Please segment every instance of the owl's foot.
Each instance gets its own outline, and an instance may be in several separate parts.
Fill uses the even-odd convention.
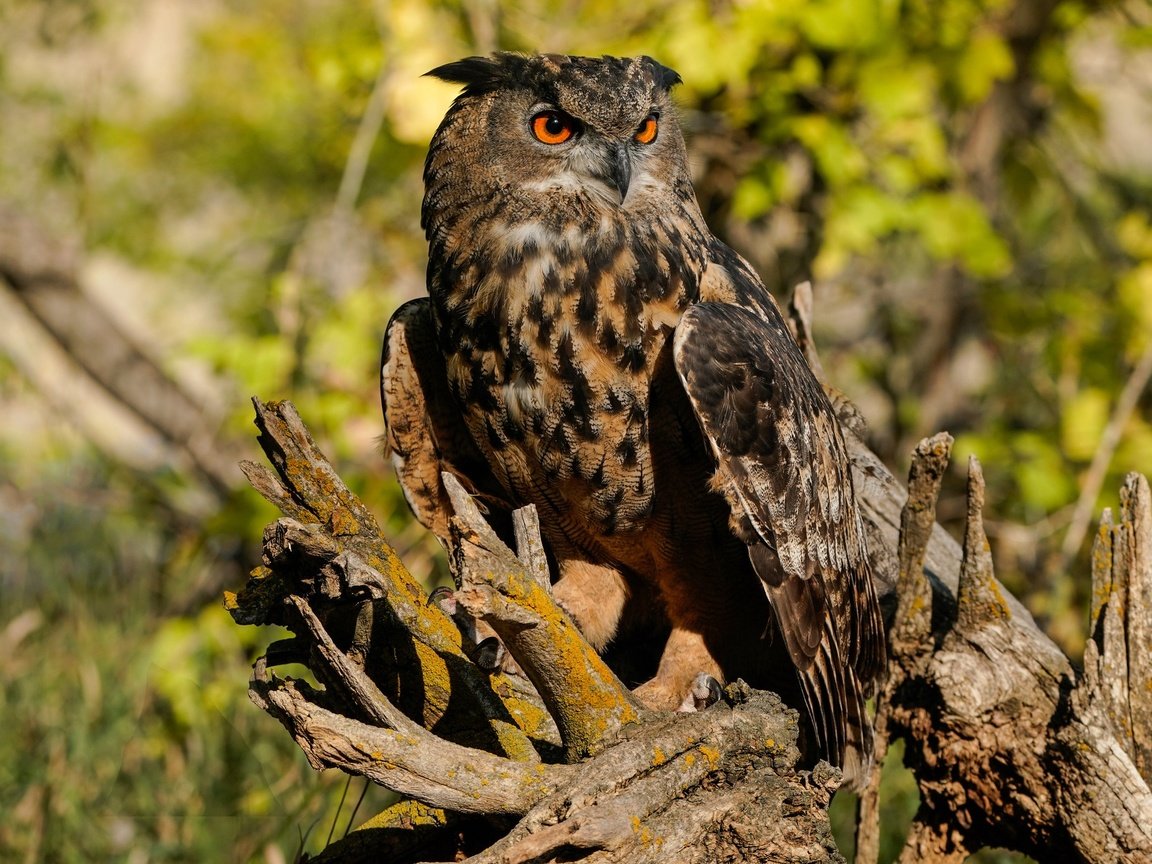
[[[686,713],[701,711],[719,701],[722,694],[722,687],[719,681],[710,674],[701,672],[694,679],[692,684],[677,710]]]
[[[722,694],[722,686],[718,679],[706,672],[699,672],[687,687],[669,686],[657,677],[636,688],[633,693],[646,708],[659,711],[674,711],[686,713],[701,711],[719,701]]]
[[[695,631],[674,627],[669,635],[656,676],[632,692],[649,709],[668,711],[697,711],[715,703],[720,697],[723,672],[709,652],[702,636]]]
[[[489,625],[470,616],[456,600],[455,593],[451,588],[439,587],[432,592],[428,599],[429,603],[438,606],[451,618],[461,633],[465,651],[477,666],[489,673],[500,672],[512,675],[522,675],[522,670]]]

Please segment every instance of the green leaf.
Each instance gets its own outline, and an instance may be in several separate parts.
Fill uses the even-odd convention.
[[[994,232],[979,202],[965,193],[955,191],[943,193],[929,193],[921,196],[912,203],[913,222],[929,252],[941,260],[954,260],[974,275],[985,277],[1001,276],[1007,273],[1011,265],[1011,257],[1005,244]]]
[[[937,72],[928,62],[911,59],[894,51],[883,56],[864,63],[860,69],[858,86],[860,98],[872,114],[882,121],[890,121],[901,117],[920,116],[931,112],[937,87]]]
[[[1087,388],[1077,393],[1063,408],[1061,415],[1061,439],[1063,451],[1068,458],[1083,461],[1090,460],[1098,447],[1110,413],[1110,399],[1108,393],[1098,388]]]
[[[972,35],[956,65],[956,83],[963,103],[970,104],[980,102],[986,98],[997,81],[1009,79],[1015,72],[1015,63],[1011,51],[1006,42],[999,34],[989,29],[981,29]]]

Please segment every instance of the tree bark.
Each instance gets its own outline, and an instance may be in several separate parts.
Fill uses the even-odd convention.
[[[243,467],[255,487],[287,514],[265,532],[265,564],[227,604],[239,623],[283,623],[296,634],[258,660],[250,689],[253,700],[283,723],[316,768],[337,767],[399,791],[408,798],[325,851],[319,861],[469,860],[474,862],[839,861],[825,813],[839,774],[825,763],[800,771],[795,714],[771,694],[753,692],[737,681],[718,704],[694,715],[644,713],[552,600],[533,510],[518,514],[516,552],[505,545],[453,479],[452,563],[459,587],[446,604],[428,599],[380,534],[372,516],[335,475],[289,403],[257,403],[257,425],[275,473],[250,462]],[[927,439],[915,450],[907,493],[853,433],[849,435],[857,493],[865,515],[877,585],[890,622],[891,663],[876,715],[879,763],[889,742],[903,737],[922,801],[900,861],[959,861],[986,844],[1017,849],[1043,861],[1152,862],[1152,797],[1146,779],[1152,757],[1152,669],[1147,621],[1152,613],[1152,507],[1146,479],[1130,475],[1117,519],[1105,513],[1094,556],[1092,625],[1082,674],[1036,626],[1028,612],[996,581],[981,518],[984,487],[979,463],[969,464],[968,516],[963,549],[935,521],[935,501],[952,446],[947,434]],[[878,767],[861,800],[857,861],[876,861]],[[522,674],[505,673],[473,640],[478,619],[497,632]],[[270,666],[305,661],[324,689],[271,675]],[[800,344],[812,350],[803,290],[792,310]],[[845,425],[859,428],[845,404]]]

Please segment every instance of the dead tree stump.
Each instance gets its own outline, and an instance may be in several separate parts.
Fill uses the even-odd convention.
[[[276,471],[245,462],[251,483],[286,514],[264,532],[264,564],[226,604],[239,623],[285,625],[295,637],[273,645],[256,664],[249,690],[254,702],[282,722],[316,768],[335,767],[397,791],[406,798],[321,854],[321,861],[619,862],[840,861],[825,814],[840,777],[827,764],[799,771],[796,716],[773,695],[730,685],[721,703],[694,715],[646,714],[552,600],[533,510],[518,513],[515,552],[502,542],[452,477],[454,609],[429,600],[379,532],[373,516],[336,476],[290,404],[256,402],[260,441]],[[1147,780],[1152,754],[1152,501],[1146,479],[1130,474],[1118,518],[1106,513],[1095,544],[1091,627],[1083,671],[1079,673],[995,578],[981,518],[984,489],[979,463],[969,464],[968,519],[963,550],[935,522],[935,502],[952,443],[946,434],[927,439],[916,449],[907,494],[859,440],[849,434],[857,492],[864,510],[879,593],[889,613],[892,660],[877,707],[878,765],[889,741],[903,737],[922,800],[901,862],[958,862],[986,844],[1018,849],[1043,861],[1152,862],[1152,799]],[[876,774],[861,800],[857,861],[874,862],[877,855]],[[496,630],[523,674],[506,674],[470,639],[475,618]],[[271,667],[288,662],[306,663],[323,688],[271,674]]]

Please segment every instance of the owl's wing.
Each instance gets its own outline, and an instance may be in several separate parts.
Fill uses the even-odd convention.
[[[704,302],[689,308],[675,330],[674,363],[716,460],[715,484],[732,507],[734,530],[747,545],[753,567],[763,581],[780,632],[796,669],[813,727],[826,757],[843,767],[846,778],[863,779],[871,759],[873,731],[863,708],[867,691],[880,673],[884,662],[884,638],[844,443],[831,407],[774,306],[755,310],[732,304]]]
[[[453,406],[448,387],[444,356],[436,341],[428,297],[405,302],[393,315],[385,333],[381,364],[381,399],[386,427],[385,450],[393,464],[406,499],[419,521],[445,542],[448,538],[448,521],[453,511],[440,474],[447,469],[460,478],[463,485],[492,511],[509,509],[497,492],[499,487]]]

